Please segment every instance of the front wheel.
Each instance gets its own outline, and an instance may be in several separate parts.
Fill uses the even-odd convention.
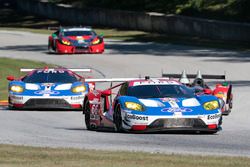
[[[85,124],[88,130],[93,130],[93,129],[90,124],[90,105],[88,100],[87,100],[84,106],[84,111],[83,111],[85,114]]]
[[[114,119],[115,131],[119,132],[123,132],[122,122],[121,109],[120,104],[117,104],[115,108],[114,114],[114,118],[112,119]]]

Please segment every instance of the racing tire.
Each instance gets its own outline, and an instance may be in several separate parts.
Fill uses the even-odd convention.
[[[55,54],[59,54],[57,47],[55,45],[55,52],[54,50]]]
[[[120,104],[117,104],[114,111],[114,115],[113,120],[114,118],[114,123],[115,131],[118,132],[123,132],[124,130],[122,126],[122,122],[121,109]]]
[[[84,111],[83,111],[85,114],[85,123],[87,130],[93,130],[93,128],[90,123],[90,105],[88,100],[87,100],[84,106]]]
[[[12,104],[10,98],[8,98],[8,109],[11,110],[15,110],[16,108],[12,105],[10,104]]]
[[[217,133],[219,131],[202,131],[201,133],[203,134],[212,135]]]
[[[52,42],[48,41],[48,53],[51,53],[49,54],[53,53],[53,49],[52,48],[51,43]]]

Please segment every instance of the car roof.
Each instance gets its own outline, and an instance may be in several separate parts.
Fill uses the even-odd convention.
[[[79,28],[75,27],[71,27],[73,28],[62,28],[62,31],[66,32],[69,31],[92,31],[92,29],[88,27],[77,27]]]
[[[169,79],[140,79],[136,80],[128,81],[129,85],[129,87],[137,86],[146,85],[182,85],[181,83],[175,80]]]

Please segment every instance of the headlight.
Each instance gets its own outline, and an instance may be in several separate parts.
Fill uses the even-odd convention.
[[[210,110],[214,110],[218,108],[219,108],[219,104],[218,101],[212,101],[204,103],[203,107],[205,108],[203,109]]]
[[[96,39],[91,43],[94,45],[100,43],[100,39],[98,38]]]
[[[23,87],[21,86],[16,85],[12,85],[10,88],[11,91],[19,93],[23,92]]]
[[[62,40],[62,42],[61,40],[62,44],[66,45],[70,45],[70,42],[67,40]]]
[[[77,93],[86,91],[86,87],[83,85],[79,85],[81,86],[77,86],[73,88],[72,87],[72,92]]]
[[[125,102],[125,107],[132,110],[143,111],[143,109],[142,105],[138,104],[139,103],[129,102]]]

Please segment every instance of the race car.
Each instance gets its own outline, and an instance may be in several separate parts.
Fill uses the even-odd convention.
[[[79,27],[77,28],[73,27],[69,28],[65,27],[59,27],[59,29],[52,34],[48,39],[48,48],[49,52],[53,52],[61,54],[85,53],[103,53],[104,51],[104,41],[102,36],[96,34],[94,30],[88,27]]]
[[[22,72],[28,72],[25,76],[18,78],[13,77],[15,76],[8,76],[7,79],[9,80],[8,99],[10,109],[76,109],[81,110],[82,106],[82,102],[85,96],[89,91],[93,89],[94,83],[86,83],[81,75],[80,75],[75,72],[91,72],[91,69],[77,69],[55,68],[50,68],[47,67],[39,69],[21,69]]]
[[[181,73],[183,74],[162,74],[162,77],[179,78],[179,81],[185,85],[192,88],[193,89],[195,93],[199,94],[201,93],[214,95],[215,96],[222,100],[223,104],[222,109],[222,114],[225,115],[229,115],[231,111],[233,106],[233,102],[232,85],[228,82],[226,80],[226,75],[202,75],[200,70],[197,71],[197,74],[186,74],[185,70]],[[208,86],[204,79],[214,79],[212,80],[219,79],[224,80],[223,82],[219,83],[216,84],[214,88],[211,88],[211,86]],[[190,78],[194,78],[194,79],[191,83],[189,79]]]
[[[221,107],[221,101],[216,96],[203,94],[198,95],[193,93],[192,89],[177,81],[164,78],[154,78],[145,77],[145,79],[107,79],[93,80],[96,82],[111,82],[125,81],[104,90],[94,90],[93,92],[89,92],[85,97],[83,105],[83,114],[85,114],[85,123],[88,130],[96,130],[106,128],[113,128],[119,132],[144,132],[167,131],[185,131],[198,132],[215,133],[221,129],[222,120]],[[115,88],[119,90],[115,93],[114,93]],[[111,97],[115,94],[115,98]]]

